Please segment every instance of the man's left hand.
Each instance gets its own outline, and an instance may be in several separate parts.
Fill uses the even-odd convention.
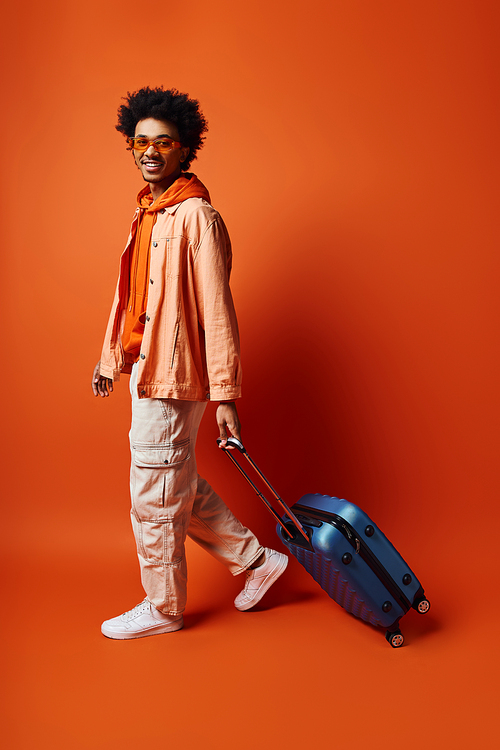
[[[226,447],[227,438],[231,435],[241,441],[241,427],[235,403],[231,402],[229,403],[220,403],[216,412],[216,417],[219,428],[221,441],[220,445],[221,449]]]

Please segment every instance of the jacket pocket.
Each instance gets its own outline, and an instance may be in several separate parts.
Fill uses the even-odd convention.
[[[150,468],[158,468],[168,466],[174,466],[183,462],[190,458],[190,441],[187,439],[176,444],[148,445],[137,443],[132,446],[132,455],[133,461],[136,466]]]
[[[173,367],[177,342],[179,330],[179,323],[177,323],[175,328],[172,349],[170,365],[170,368],[173,369]]]
[[[187,256],[190,243],[188,239],[182,235],[180,236],[168,237],[164,239],[160,239],[160,243],[165,241],[165,249],[167,265],[166,270],[166,274],[171,277],[182,277],[187,261]]]

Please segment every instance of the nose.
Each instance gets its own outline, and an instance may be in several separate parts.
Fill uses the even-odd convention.
[[[144,153],[147,155],[151,156],[154,155],[158,155],[158,153],[155,149],[152,143],[150,143],[148,147]]]

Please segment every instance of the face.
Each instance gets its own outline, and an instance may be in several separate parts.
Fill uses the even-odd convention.
[[[174,147],[166,153],[160,153],[156,151],[151,143],[145,152],[133,151],[135,161],[143,176],[144,180],[150,184],[153,197],[158,197],[181,175],[181,163],[188,155],[189,147]],[[177,128],[174,124],[166,121],[147,118],[138,122],[135,131],[135,136],[142,136],[152,140],[163,136],[167,136],[175,141],[180,140]]]

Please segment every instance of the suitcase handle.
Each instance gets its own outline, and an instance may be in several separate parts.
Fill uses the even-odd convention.
[[[245,454],[246,450],[242,443],[236,438],[231,436],[231,437],[227,438],[226,442],[226,446],[231,447],[238,449],[240,453]],[[217,441],[219,448],[222,441],[219,437]],[[226,447],[223,447],[223,450],[226,450]]]
[[[310,547],[310,540],[303,526],[288,506],[279,495],[250,456],[242,443],[237,438],[229,437],[226,441],[226,446],[221,445],[222,441],[221,438],[217,438],[217,443],[248,482],[276,520],[286,533],[290,539],[294,538],[292,534],[279,515],[270,503],[258,489],[229,449],[230,448],[236,448],[240,453],[244,455],[255,471],[260,477],[274,496],[288,516],[298,531],[305,539]]]

